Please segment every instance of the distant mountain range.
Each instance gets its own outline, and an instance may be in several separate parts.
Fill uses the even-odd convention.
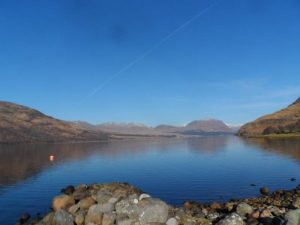
[[[79,122],[81,121],[73,122],[78,125],[83,127],[101,131],[112,134],[127,135],[146,135],[161,136],[165,136],[200,135],[232,134],[237,130],[228,126],[223,122],[219,120],[213,119],[209,119],[207,120],[196,120],[191,122],[184,126],[175,126],[163,124],[159,125],[155,127],[150,127],[140,123],[105,123],[97,125],[88,124],[85,122]]]
[[[236,131],[236,128],[232,128],[228,126],[222,121],[213,119],[205,120],[199,120],[193,121],[184,126],[159,125],[155,127],[149,127],[143,124],[137,123],[106,123],[97,125],[93,125],[86,122],[79,121],[71,122],[59,120],[46,115],[38,111],[25,106],[18,105],[13,103],[0,101],[0,143],[36,142],[62,142],[85,141],[96,141],[107,140],[111,138],[123,138],[127,136],[166,136],[168,137],[183,136],[232,134]]]
[[[242,136],[251,137],[269,135],[288,135],[300,134],[300,97],[297,100],[286,108],[272,114],[261,117],[252,122],[246,124],[239,129],[238,135]]]

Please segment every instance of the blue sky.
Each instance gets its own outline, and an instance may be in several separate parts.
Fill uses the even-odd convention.
[[[41,1],[35,0],[17,1],[0,1],[0,76],[1,82],[0,95],[1,100],[10,101],[26,105],[58,118],[68,120],[82,120],[94,123],[109,121],[126,122],[135,121],[153,125],[164,123],[180,125],[194,119],[211,118],[221,119],[231,124],[241,124],[284,107],[300,96],[300,2],[296,0],[222,0],[218,1],[198,0],[89,0],[47,0]]]

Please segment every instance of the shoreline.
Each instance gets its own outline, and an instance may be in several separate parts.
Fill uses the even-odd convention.
[[[184,202],[181,207],[168,205],[167,203],[157,198],[153,198],[139,189],[126,183],[110,183],[108,184],[98,184],[71,186],[62,189],[62,194],[53,198],[52,206],[52,210],[42,217],[30,219],[30,215],[24,213],[20,218],[16,225],[26,224],[39,225],[117,225],[157,225],[161,224],[174,225],[211,225],[215,224],[220,225],[242,225],[246,224],[257,225],[300,225],[300,185],[290,191],[280,190],[270,193],[268,188],[261,188],[260,191],[262,195],[254,198],[238,199],[220,203],[202,204],[197,202],[189,201]]]

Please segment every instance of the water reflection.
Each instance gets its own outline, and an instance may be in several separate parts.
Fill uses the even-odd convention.
[[[297,161],[298,162],[300,162],[300,138],[294,137],[296,138],[253,138],[244,140],[247,144],[254,145],[259,148],[263,150],[268,152],[282,155],[287,156]]]
[[[112,159],[120,157],[124,155],[135,155],[144,153],[152,150],[163,152],[172,151],[175,149],[185,149],[198,154],[213,154],[221,151],[235,144],[244,144],[254,146],[259,149],[272,153],[284,155],[292,158],[300,162],[300,138],[278,139],[247,139],[243,140],[237,137],[227,136],[220,136],[218,137],[208,137],[184,139],[168,138],[164,138],[137,140],[130,140],[116,141],[109,143],[87,143],[65,144],[43,144],[35,145],[31,144],[15,145],[0,145],[0,187],[3,187],[14,184],[27,178],[33,176],[50,167],[66,162],[80,160],[95,155]],[[54,160],[50,160],[49,156],[54,156]]]
[[[228,137],[221,137],[217,138],[207,137],[202,138],[180,139],[172,139],[166,138],[139,140],[129,140],[117,141],[109,143],[84,143],[62,144],[37,144],[0,145],[0,169],[1,173],[0,180],[0,185],[3,186],[10,185],[35,175],[41,171],[57,164],[69,161],[80,160],[95,154],[101,155],[101,157],[114,158],[129,154],[132,155],[141,154],[146,151],[156,150],[163,151],[172,151],[173,148],[188,147],[191,151],[212,153],[219,150],[227,144]],[[51,156],[53,156],[54,160],[51,160]]]

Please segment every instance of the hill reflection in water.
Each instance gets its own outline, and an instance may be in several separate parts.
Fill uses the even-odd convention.
[[[97,154],[111,159],[119,157],[123,155],[132,155],[141,154],[146,151],[150,151],[154,149],[161,151],[171,151],[173,145],[176,149],[180,145],[194,151],[211,153],[225,146],[228,137],[213,138],[205,137],[206,138],[177,139],[171,139],[167,138],[157,139],[123,140],[106,143],[80,143],[58,144],[27,144],[5,145],[0,145],[0,169],[1,173],[0,180],[0,187],[2,186],[10,185],[34,175],[50,167],[66,162],[80,160]],[[49,156],[54,155],[54,161],[50,161]]]
[[[289,138],[253,138],[247,139],[244,141],[248,144],[254,145],[263,150],[274,154],[278,154],[289,157],[298,162],[300,162],[300,138],[296,137],[293,137]]]
[[[16,183],[36,174],[50,167],[66,162],[81,160],[96,154],[110,159],[121,157],[124,155],[134,155],[153,150],[154,149],[163,152],[168,151],[172,151],[172,149],[185,148],[190,151],[202,154],[213,154],[216,152],[221,151],[234,144],[240,144],[253,145],[264,151],[289,157],[300,162],[300,139],[296,138],[284,139],[240,139],[236,137],[228,136],[222,136],[218,137],[206,137],[200,138],[178,139],[166,138],[156,139],[128,140],[116,141],[108,143],[82,143],[60,144],[34,144],[0,145],[0,169],[1,173],[0,180],[0,187]],[[54,156],[54,161],[49,160],[50,155]]]

